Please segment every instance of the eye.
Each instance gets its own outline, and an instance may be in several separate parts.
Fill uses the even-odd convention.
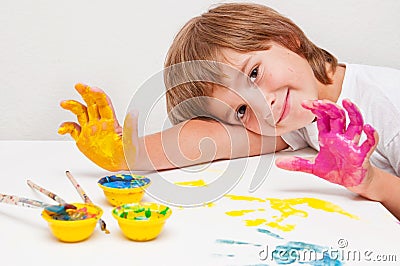
[[[237,110],[236,115],[239,120],[242,120],[245,115],[247,107],[246,105],[241,105]]]
[[[257,80],[258,72],[258,67],[257,67],[253,69],[250,74],[249,77],[252,82],[255,82],[256,78]]]

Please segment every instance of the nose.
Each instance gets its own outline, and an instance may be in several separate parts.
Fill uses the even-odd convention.
[[[276,100],[276,96],[275,93],[267,93],[267,95],[265,97],[266,100],[269,105],[269,106],[272,110],[272,108]]]
[[[266,122],[271,126],[273,126],[275,125],[274,118],[273,110],[275,102],[276,102],[276,97],[275,93],[267,93],[265,96],[266,105],[264,110],[263,111],[264,115],[263,117]]]

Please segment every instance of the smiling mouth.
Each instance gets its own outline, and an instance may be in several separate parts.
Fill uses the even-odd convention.
[[[281,114],[277,122],[275,123],[277,124],[281,122],[286,116],[288,112],[288,102],[289,94],[289,90],[288,88],[287,92],[284,102]]]

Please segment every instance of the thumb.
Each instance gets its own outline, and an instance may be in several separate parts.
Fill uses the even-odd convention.
[[[73,122],[65,122],[61,124],[58,129],[58,133],[62,135],[68,134],[72,135],[71,136],[75,141],[76,142],[78,141],[81,130],[81,127],[75,123]]]
[[[139,155],[139,149],[138,126],[138,110],[129,111],[125,117],[124,121],[122,138],[123,142],[123,147],[125,155],[129,168],[133,168],[137,159]]]
[[[299,157],[294,156],[291,156],[287,157],[283,157],[277,158],[275,162],[276,166],[282,169],[288,170],[291,171],[299,171],[309,173],[313,173],[313,167],[314,165],[312,161],[308,159],[306,159]]]

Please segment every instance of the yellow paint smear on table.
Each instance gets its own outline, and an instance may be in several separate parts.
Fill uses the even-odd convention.
[[[262,224],[268,221],[265,219],[254,219],[252,220],[245,220],[246,226],[257,226]]]
[[[227,194],[224,196],[233,200],[238,200],[251,201],[266,202],[266,200],[261,198],[254,197],[248,196],[243,196]]]
[[[274,221],[268,221],[262,218],[255,219],[251,220],[245,220],[247,226],[257,226],[263,224],[284,231],[292,231],[296,225],[292,224],[283,224],[283,221],[289,217],[292,216],[308,217],[308,213],[306,211],[295,208],[294,206],[298,205],[305,204],[314,209],[318,210],[322,210],[328,212],[341,214],[353,219],[358,219],[358,217],[347,212],[342,209],[341,207],[330,202],[319,199],[313,198],[294,198],[288,199],[268,198],[264,199],[252,197],[245,196],[228,195],[225,196],[233,200],[237,200],[254,201],[264,202],[269,201],[271,208],[280,212],[280,215],[273,217]],[[227,215],[234,216],[241,216],[246,214],[250,212],[254,212],[256,210],[236,210],[234,211],[226,212]]]
[[[175,184],[185,186],[192,186],[196,187],[207,186],[207,182],[206,184],[205,181],[201,179],[197,180],[188,181],[180,182],[175,182]]]
[[[242,216],[246,214],[251,212],[255,212],[255,210],[236,210],[232,211],[226,212],[227,215],[232,216]]]

